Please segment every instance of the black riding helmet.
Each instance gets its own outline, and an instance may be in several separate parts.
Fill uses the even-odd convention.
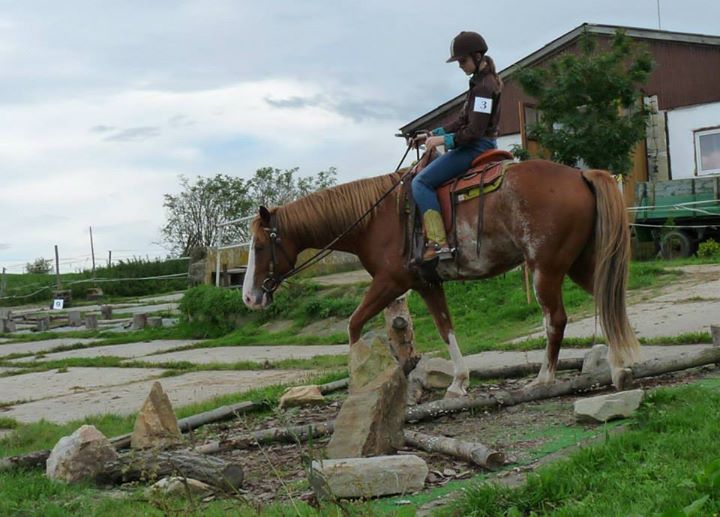
[[[462,31],[452,40],[450,50],[451,57],[446,62],[448,63],[456,61],[465,56],[470,56],[477,52],[481,53],[483,55],[487,52],[488,48],[484,38],[478,33],[470,31]]]

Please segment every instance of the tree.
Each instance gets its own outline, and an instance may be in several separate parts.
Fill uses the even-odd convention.
[[[33,274],[47,274],[51,271],[53,262],[53,260],[41,258],[36,258],[34,262],[26,264],[26,272]]]
[[[616,32],[607,50],[600,50],[596,40],[586,31],[581,35],[578,54],[566,53],[550,62],[547,68],[523,68],[513,75],[525,92],[535,98],[540,115],[539,122],[530,127],[529,135],[552,153],[552,160],[574,166],[580,159],[591,168],[607,169],[616,174],[627,174],[631,167],[630,153],[636,143],[644,137],[649,111],[642,101],[641,87],[646,81],[653,67],[652,58],[647,51],[639,47],[621,31]]]
[[[281,205],[315,191],[336,184],[336,168],[320,172],[316,176],[304,177],[297,176],[298,168],[283,170],[266,167],[257,170],[254,177],[248,180],[221,174],[210,177],[198,177],[193,184],[186,176],[180,176],[181,191],[178,195],[165,194],[163,205],[167,213],[167,220],[161,231],[164,242],[176,253],[186,257],[194,248],[201,248],[217,244],[221,223],[256,214],[259,205],[270,206]],[[224,228],[222,245],[249,239],[247,225],[233,225]]]

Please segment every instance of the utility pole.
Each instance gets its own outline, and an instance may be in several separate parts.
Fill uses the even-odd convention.
[[[95,272],[96,271],[95,264],[94,246],[93,239],[92,228],[90,225],[89,229],[90,239],[91,248],[92,266],[92,276],[94,282],[96,277]]]
[[[660,0],[658,0],[656,1],[657,5],[657,11],[658,25],[658,29],[661,30],[661,17]]]
[[[112,268],[111,267],[112,261],[112,250],[109,250],[108,253],[108,269]]]
[[[55,256],[55,260],[56,278],[57,290],[61,290],[61,284],[59,268],[59,259],[58,246],[56,245],[54,246]]]

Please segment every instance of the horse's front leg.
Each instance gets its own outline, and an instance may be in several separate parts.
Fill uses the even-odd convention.
[[[453,363],[453,380],[446,393],[446,397],[458,397],[467,395],[466,387],[469,381],[469,374],[459,348],[457,340],[453,330],[452,323],[448,306],[443,287],[439,285],[437,286],[425,286],[415,290],[420,294],[427,306],[429,311],[433,318],[441,337],[448,346],[449,353]]]
[[[348,326],[349,342],[351,346],[360,339],[364,325],[372,318],[389,305],[392,301],[405,293],[407,289],[391,278],[379,275],[374,277],[360,304],[351,315]]]

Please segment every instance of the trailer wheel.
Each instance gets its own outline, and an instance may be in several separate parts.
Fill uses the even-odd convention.
[[[667,259],[687,258],[693,253],[693,243],[689,234],[683,231],[673,230],[663,236],[661,242],[661,254],[662,258]]]

